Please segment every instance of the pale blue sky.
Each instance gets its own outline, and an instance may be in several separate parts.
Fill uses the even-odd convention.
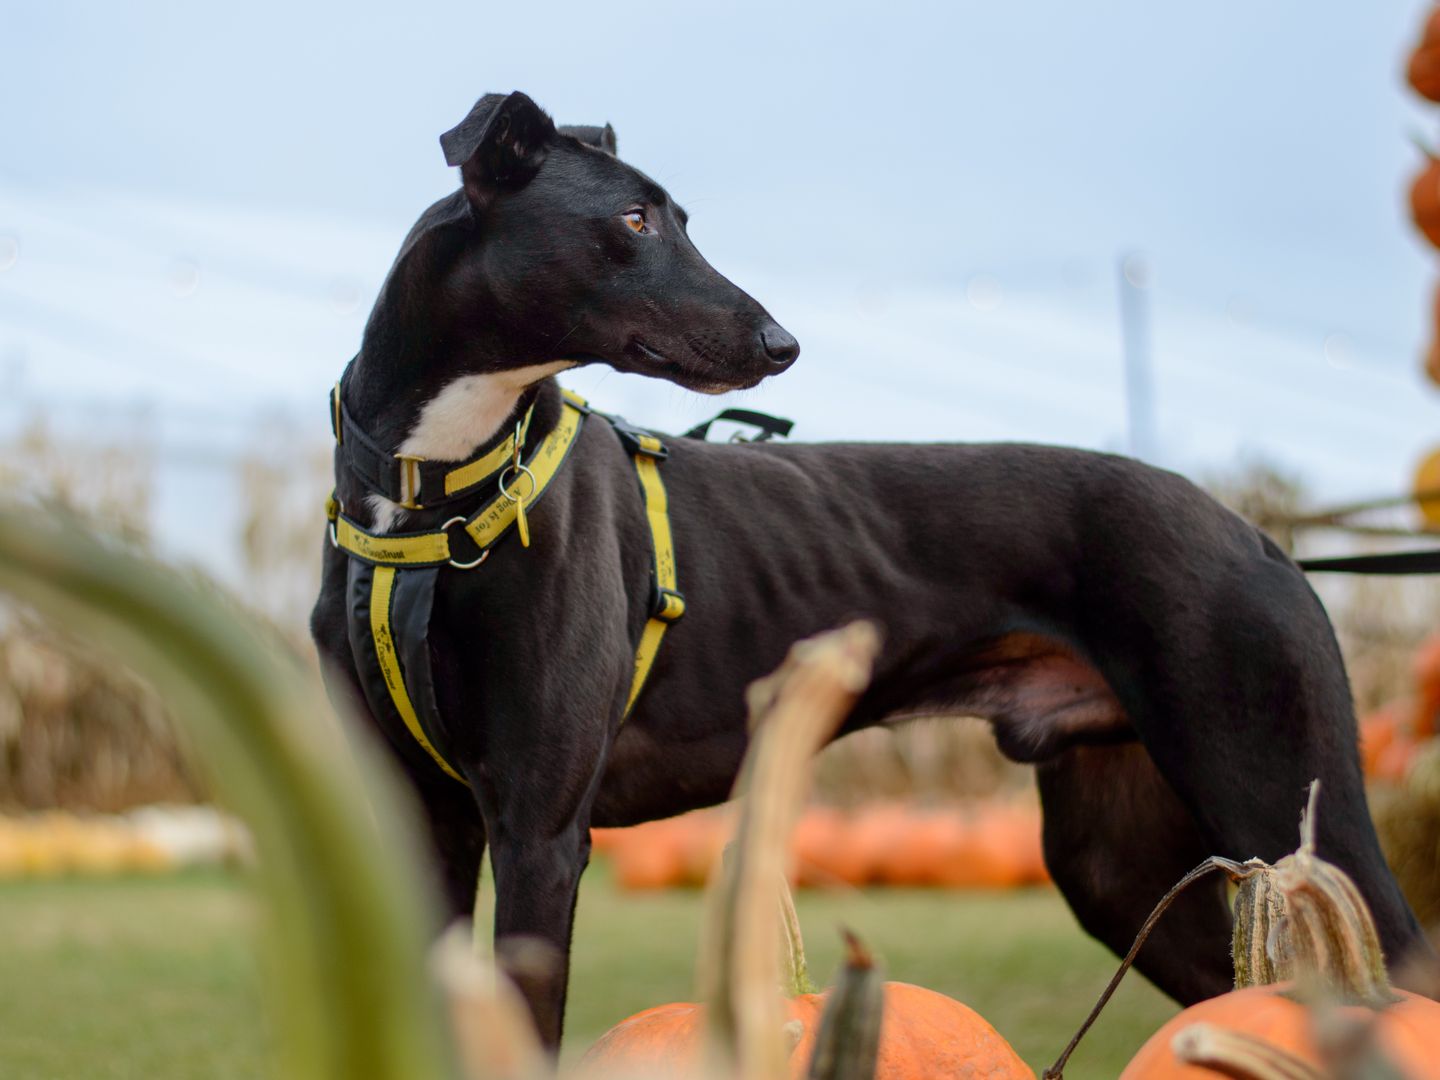
[[[76,427],[103,424],[149,401],[148,424],[178,447],[245,440],[258,412],[293,411],[324,433],[323,392],[355,349],[365,313],[398,242],[420,209],[455,184],[435,141],[483,91],[523,88],[564,122],[613,122],[623,155],[667,185],[693,212],[692,235],[714,263],[759,297],[802,341],[800,364],[744,400],[797,418],[804,437],[1021,438],[1119,449],[1125,438],[1114,266],[1121,252],[1143,250],[1155,268],[1153,327],[1160,462],[1193,473],[1254,452],[1299,470],[1323,496],[1367,495],[1403,487],[1415,458],[1439,436],[1440,401],[1418,374],[1436,262],[1408,228],[1403,194],[1419,157],[1407,136],[1440,128],[1400,80],[1405,54],[1429,5],[1413,0],[1353,4],[1236,0],[1189,6],[1144,1],[993,3],[735,4],[621,11],[597,4],[8,4],[0,12],[0,378],[8,390],[0,420],[15,421],[15,401],[51,403]],[[713,410],[717,403],[625,377],[580,373],[571,382],[643,422],[673,429]]]

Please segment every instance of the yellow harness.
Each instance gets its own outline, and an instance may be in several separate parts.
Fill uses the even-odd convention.
[[[435,532],[373,533],[346,516],[333,494],[325,506],[332,544],[373,569],[369,581],[367,659],[370,646],[390,703],[414,738],[444,772],[463,783],[465,778],[447,761],[427,732],[409,683],[423,678],[427,699],[434,699],[428,672],[407,671],[403,656],[417,657],[410,667],[422,667],[426,653],[398,640],[394,607],[399,574],[430,569],[428,587],[433,589],[434,569],[447,565],[462,570],[475,569],[488,558],[494,545],[515,525],[523,547],[529,547],[527,508],[539,499],[566,460],[587,415],[594,414],[608,421],[631,453],[643,499],[653,554],[652,605],[635,654],[631,683],[622,718],[628,717],[643,689],[668,626],[684,614],[685,602],[677,587],[677,569],[666,491],[658,464],[669,454],[659,437],[593,409],[579,396],[564,390],[560,420],[523,461],[530,412],[500,446],[439,476],[446,498],[494,478],[499,494],[468,515],[456,515]],[[410,508],[418,508],[420,458],[398,455],[402,478],[409,476]],[[481,553],[468,562],[457,562],[451,547],[452,530],[459,526]],[[338,385],[332,393],[332,415],[338,442],[345,433]],[[428,623],[429,597],[426,593],[422,621]]]

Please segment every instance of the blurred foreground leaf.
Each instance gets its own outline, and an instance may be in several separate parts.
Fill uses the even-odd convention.
[[[455,1076],[438,997],[424,973],[425,934],[437,925],[410,836],[411,814],[387,775],[371,761],[365,744],[343,739],[328,719],[329,704],[297,665],[277,656],[244,617],[142,556],[101,545],[80,525],[26,508],[0,509],[0,588],[101,647],[152,680],[189,734],[217,795],[253,828],[260,860],[260,883],[268,906],[269,1004],[286,1076],[342,1080]]]

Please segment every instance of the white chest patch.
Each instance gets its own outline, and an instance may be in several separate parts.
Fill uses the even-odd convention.
[[[414,426],[399,448],[400,453],[437,461],[460,462],[494,436],[513,410],[525,389],[542,379],[574,366],[574,361],[558,360],[549,363],[500,372],[460,376],[446,384],[437,395],[425,403]],[[406,512],[394,502],[372,494],[366,499],[373,515],[373,532],[387,532],[404,519]]]

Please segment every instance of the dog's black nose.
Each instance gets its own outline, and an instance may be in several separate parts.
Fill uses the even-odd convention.
[[[800,350],[798,341],[790,334],[777,324],[772,324],[760,334],[762,344],[767,355],[775,365],[783,367],[790,365],[798,357]]]

